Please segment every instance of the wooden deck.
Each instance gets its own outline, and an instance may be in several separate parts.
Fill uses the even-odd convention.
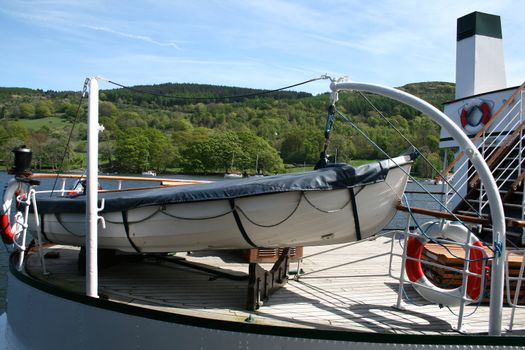
[[[383,237],[372,241],[361,242],[356,244],[319,247],[305,247],[304,252],[305,257],[300,267],[305,273],[299,280],[290,279],[289,283],[273,295],[268,302],[255,312],[245,311],[248,280],[236,281],[152,258],[141,261],[123,263],[100,269],[100,296],[111,300],[169,312],[237,322],[248,322],[306,328],[348,330],[367,332],[418,334],[456,334],[458,308],[441,308],[424,300],[406,283],[402,310],[395,308],[399,281],[389,276],[389,266],[391,239]],[[49,275],[43,276],[38,254],[29,254],[27,272],[35,278],[81,293],[85,282],[83,277],[77,273],[78,248],[59,246],[48,247],[47,251],[59,252],[59,257],[45,259]],[[188,261],[215,267],[240,276],[248,272],[248,265],[239,261],[241,256],[230,252],[195,252],[190,255],[181,252],[175,255]],[[488,330],[488,305],[471,305],[466,307],[462,332],[474,334],[485,334]],[[516,309],[513,334],[518,334],[525,330],[525,309]],[[503,332],[510,321],[511,308],[505,307],[503,313]],[[392,266],[393,275],[399,275],[401,260],[396,257]],[[298,264],[292,263],[289,270],[295,271]],[[400,250],[398,242],[394,242],[395,250]],[[269,269],[272,265],[263,265]]]

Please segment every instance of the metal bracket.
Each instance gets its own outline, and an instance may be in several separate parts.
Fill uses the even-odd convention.
[[[269,299],[270,295],[283,286],[288,282],[288,277],[290,257],[290,248],[285,248],[280,256],[270,271],[265,271],[258,263],[250,263],[249,268],[249,279],[247,303],[247,310],[254,311],[258,309]]]

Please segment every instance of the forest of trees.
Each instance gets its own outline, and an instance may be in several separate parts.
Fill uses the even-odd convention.
[[[261,90],[193,84],[163,84],[102,90],[100,94],[100,122],[105,129],[100,135],[100,160],[104,171],[134,173],[150,169],[158,172],[219,173],[230,171],[254,173],[257,161],[259,171],[266,174],[283,172],[286,164],[314,164],[318,159],[324,143],[324,130],[329,100],[328,94],[313,95],[301,92],[278,92],[256,95]],[[34,169],[47,171],[80,169],[85,167],[87,100],[81,100],[81,92],[36,90],[21,88],[0,88],[0,157],[5,167],[9,167],[13,146],[25,144],[33,150]],[[410,145],[388,124],[393,124],[439,168],[441,161],[438,147],[439,127],[432,120],[413,109],[383,97],[342,92],[336,108],[390,155],[396,156]],[[384,159],[383,153],[375,148],[351,125],[338,118],[335,122],[328,151],[331,161],[344,162],[361,159]],[[401,88],[420,97],[440,108],[443,102],[454,99],[454,85],[450,83],[428,82],[407,85]],[[419,162],[415,167],[421,176],[432,176],[432,168]],[[223,96],[237,96],[224,100]]]

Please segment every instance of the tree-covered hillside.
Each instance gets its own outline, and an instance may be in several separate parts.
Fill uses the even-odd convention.
[[[324,143],[324,130],[329,100],[329,94],[312,95],[307,93],[286,91],[272,92],[244,88],[191,84],[161,84],[102,90],[100,94],[100,121],[106,129],[100,136],[101,163],[107,170],[123,172],[138,172],[149,169],[161,172],[175,169],[189,173],[215,173],[229,171],[255,172],[256,161],[260,172],[271,173],[283,171],[285,163],[316,163]],[[6,166],[10,158],[10,151],[15,145],[26,144],[34,150],[35,169],[55,170],[60,167],[66,170],[85,167],[87,100],[81,100],[80,92],[63,92],[35,90],[20,88],[0,88],[0,157]],[[391,155],[396,155],[409,146],[388,123],[393,124],[439,166],[438,136],[440,128],[428,118],[408,107],[383,97],[366,94],[342,92],[337,109]],[[384,158],[383,154],[372,146],[349,124],[338,118],[335,123],[328,151],[339,163],[358,159]],[[454,99],[454,84],[439,82],[407,84],[402,89],[419,96],[440,108],[443,102]],[[422,166],[418,169],[424,176],[426,167]],[[71,126],[75,124],[69,144]]]

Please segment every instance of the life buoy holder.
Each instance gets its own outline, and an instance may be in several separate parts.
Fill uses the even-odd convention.
[[[19,230],[16,222],[11,226],[10,219],[10,212],[13,198],[17,198],[17,191],[19,196],[22,192],[23,193],[18,182],[14,179],[11,179],[6,186],[4,190],[2,207],[0,213],[0,232],[2,240],[5,244],[13,244],[15,240],[17,234]]]
[[[463,293],[462,286],[452,289],[447,289],[441,288],[433,284],[425,275],[422,267],[421,260],[424,245],[432,238],[442,237],[460,243],[466,243],[468,236],[469,254],[468,272],[475,275],[468,274],[466,281],[466,303],[476,302],[480,297],[482,283],[484,252],[482,249],[483,245],[465,226],[459,223],[445,222],[441,229],[439,224],[431,222],[425,236],[413,236],[409,238],[407,245],[406,252],[407,258],[405,264],[405,268],[408,279],[413,283],[413,286],[420,295],[427,300],[441,305],[452,306],[459,306],[463,297]]]
[[[461,109],[460,116],[461,125],[466,132],[471,133],[475,133],[479,131],[483,126],[487,124],[491,117],[491,107],[487,101],[476,100],[472,102],[467,104]],[[480,120],[476,122],[472,121],[472,117],[473,113],[478,110],[481,112],[482,116]]]

